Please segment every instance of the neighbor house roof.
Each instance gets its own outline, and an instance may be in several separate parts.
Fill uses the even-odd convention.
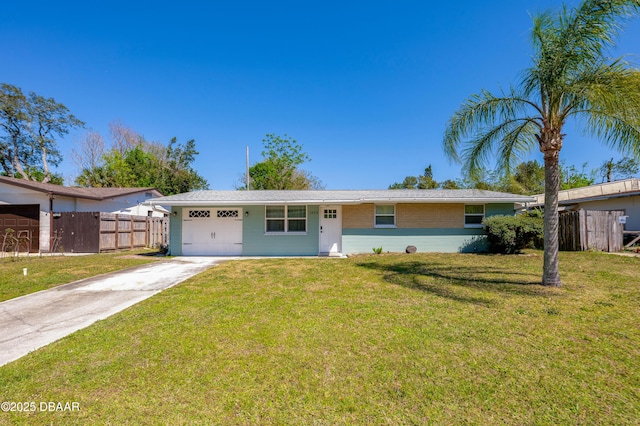
[[[636,178],[628,179],[566,190],[558,191],[558,201],[560,206],[574,204],[582,202],[604,200],[614,198],[626,197],[640,195],[640,179]],[[544,206],[545,194],[533,195],[535,202],[528,207]]]
[[[99,201],[116,197],[144,192],[151,192],[157,196],[162,194],[154,188],[92,188],[70,187],[47,183],[38,182],[4,176],[0,176],[0,184],[6,184],[31,190],[44,193],[75,198],[79,198],[95,200]]]
[[[332,204],[351,204],[374,203],[460,203],[472,202],[483,203],[512,202],[516,203],[533,202],[533,198],[527,196],[473,189],[465,190],[283,190],[221,191],[211,190],[197,191],[156,198],[147,201],[146,204],[172,206],[220,206],[233,204],[252,205],[279,204],[305,204],[309,205]]]

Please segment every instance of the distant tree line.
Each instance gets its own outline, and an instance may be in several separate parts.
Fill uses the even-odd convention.
[[[480,189],[528,195],[540,194],[544,193],[544,166],[537,161],[533,160],[519,163],[512,172],[508,174],[484,169],[466,174],[462,179],[438,181],[434,180],[431,164],[427,166],[422,175],[405,177],[404,181],[391,184],[388,189]],[[587,163],[584,163],[580,169],[561,163],[560,172],[560,189],[563,190],[587,186],[597,183],[613,181],[637,176],[640,170],[640,163],[634,158],[625,157],[617,161],[612,158],[602,163],[598,168],[587,171]]]
[[[109,148],[101,135],[90,130],[77,142],[72,154],[73,160],[81,171],[74,183],[86,187],[154,187],[166,195],[208,188],[207,181],[191,167],[198,153],[193,139],[181,145],[174,136],[167,144],[149,141],[135,131],[118,122],[110,123],[111,144]],[[73,115],[66,106],[50,98],[43,97],[33,92],[26,94],[19,88],[11,84],[1,83],[0,91],[0,175],[61,185],[65,182],[61,175],[52,172],[51,168],[59,165],[63,159],[57,140],[76,128],[83,128],[85,123]]]
[[[113,122],[109,124],[112,145],[108,149],[101,135],[90,131],[78,142],[72,153],[74,161],[81,171],[75,182],[81,187],[154,187],[164,194],[169,195],[208,188],[208,182],[194,170],[192,165],[198,152],[193,139],[183,144],[178,143],[174,136],[167,145],[157,142],[148,141],[134,130],[125,126],[118,122]]]

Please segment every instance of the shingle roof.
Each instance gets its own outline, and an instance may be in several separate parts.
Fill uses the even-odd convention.
[[[0,176],[0,183],[16,186],[44,193],[51,193],[55,195],[78,198],[97,200],[103,200],[115,197],[137,193],[153,191],[160,194],[155,188],[91,188],[69,187],[54,184],[38,182],[4,176]]]
[[[475,202],[533,202],[533,198],[528,196],[472,189],[462,190],[301,190],[297,191],[291,190],[220,191],[212,190],[197,191],[156,198],[147,201],[146,204],[172,206],[187,205],[191,206],[202,205],[214,206],[218,205],[241,204],[245,205],[258,204],[350,204],[391,202],[414,203]]]

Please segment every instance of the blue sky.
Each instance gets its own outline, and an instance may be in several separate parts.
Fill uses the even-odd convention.
[[[175,136],[182,142],[194,138],[200,154],[194,166],[208,181],[211,189],[234,189],[245,169],[245,147],[249,145],[252,163],[259,162],[263,136],[268,133],[287,134],[298,141],[313,160],[302,166],[320,179],[328,189],[382,189],[408,175],[418,175],[431,163],[436,180],[460,178],[460,166],[450,163],[443,154],[442,139],[447,119],[468,96],[484,88],[495,91],[509,86],[530,63],[531,13],[558,8],[561,2],[548,0],[432,1],[335,1],[311,2],[289,1],[61,1],[5,2],[0,13],[0,50],[3,54],[0,80],[65,104],[86,126],[108,138],[108,123],[118,120],[150,140],[166,143]],[[594,168],[616,154],[569,126],[561,157],[569,164]],[[66,159],[58,170],[70,184],[78,172],[69,155],[74,143],[86,130],[79,129],[59,142]],[[640,20],[628,24],[615,54],[640,54]],[[530,157],[542,161],[539,152]]]

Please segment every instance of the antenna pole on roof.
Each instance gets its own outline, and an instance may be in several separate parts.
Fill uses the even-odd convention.
[[[246,150],[246,189],[247,191],[250,190],[250,185],[249,166],[249,148],[247,145]]]

